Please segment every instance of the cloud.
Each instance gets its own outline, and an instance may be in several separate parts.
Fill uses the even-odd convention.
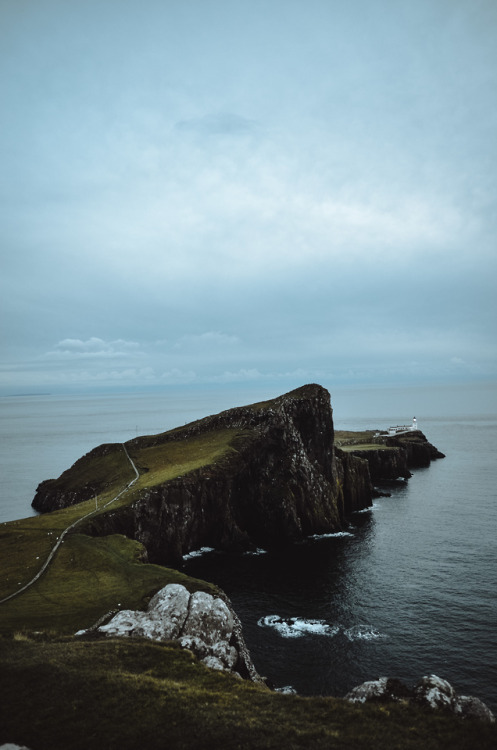
[[[122,358],[137,354],[139,349],[139,344],[136,342],[119,339],[112,341],[106,341],[97,337],[92,337],[86,340],[67,338],[59,341],[55,348],[44,355],[48,359],[61,360]]]
[[[0,10],[0,28],[9,28],[9,44],[0,46],[3,105],[0,114],[2,159],[0,215],[3,379],[14,387],[21,382],[125,383],[199,383],[335,378],[354,382],[409,377],[458,377],[476,371],[497,375],[495,340],[497,203],[495,138],[497,49],[492,35],[496,12],[491,3],[374,2],[252,3],[197,3],[194,15],[184,2],[124,4],[116,27],[115,4],[108,0],[63,4],[50,0],[42,6],[28,2],[22,13],[13,1]]]

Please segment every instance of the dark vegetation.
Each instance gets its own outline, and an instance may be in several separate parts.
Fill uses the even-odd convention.
[[[31,637],[19,635],[12,639],[0,639],[2,670],[0,681],[0,705],[3,713],[0,741],[15,741],[35,750],[86,750],[89,746],[110,750],[179,750],[231,748],[294,750],[304,748],[365,750],[404,749],[442,750],[494,750],[497,736],[494,727],[477,722],[464,721],[444,714],[397,704],[372,704],[357,706],[335,698],[309,698],[273,693],[268,689],[207,668],[195,660],[191,653],[171,644],[118,640],[76,640],[45,636]]]

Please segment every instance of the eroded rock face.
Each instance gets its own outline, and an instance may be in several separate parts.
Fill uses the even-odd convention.
[[[243,677],[262,682],[252,663],[241,634],[241,627],[234,612],[227,603],[222,599],[200,591],[190,594],[182,584],[169,584],[154,595],[150,602],[146,612],[126,610],[119,612],[105,625],[99,627],[96,631],[111,637],[128,637],[145,638],[157,641],[178,641],[183,648],[187,648],[194,652],[201,661],[211,668],[236,672]]]
[[[449,682],[433,674],[421,678],[411,690],[398,680],[382,677],[375,681],[366,682],[354,688],[345,696],[346,700],[357,703],[363,703],[369,701],[387,702],[392,701],[408,701],[434,709],[440,709],[447,710],[463,718],[483,720],[491,723],[495,722],[495,717],[488,707],[478,698],[458,695]]]

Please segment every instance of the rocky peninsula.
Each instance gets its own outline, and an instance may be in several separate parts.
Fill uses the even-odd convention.
[[[231,747],[250,748],[427,748],[494,748],[497,734],[491,718],[477,700],[459,696],[444,684],[444,710],[433,711],[426,697],[434,686],[429,680],[422,697],[420,689],[409,690],[386,678],[360,687],[345,699],[281,695],[270,690],[251,662],[238,619],[226,595],[212,584],[185,576],[174,568],[184,555],[205,545],[232,552],[290,545],[312,535],[341,531],[351,513],[369,507],[382,481],[405,481],[412,470],[442,456],[420,431],[386,437],[375,434],[335,432],[329,393],[319,385],[307,385],[270,401],[232,409],[167,432],[94,448],[58,478],[40,483],[33,505],[42,515],[2,525],[0,561],[5,574],[0,584],[0,704],[4,713],[0,727],[0,742],[13,742],[36,750],[98,746],[135,749]],[[43,575],[36,575],[57,539],[59,548]]]
[[[293,543],[313,534],[333,533],[342,529],[351,513],[370,506],[375,493],[374,482],[410,476],[410,469],[442,456],[419,431],[385,440],[368,433],[355,434],[355,439],[342,439],[336,445],[330,394],[319,385],[307,385],[273,400],[228,410],[163,434],[136,438],[126,443],[124,447],[138,469],[140,479],[133,491],[126,493],[126,500],[97,513],[83,526],[85,533],[96,536],[120,533],[143,544],[151,562],[176,565],[188,553],[203,546],[235,551]],[[39,512],[55,511],[108,493],[120,478],[119,472],[129,471],[124,462],[123,446],[116,444],[97,447],[58,478],[40,483],[32,505]]]

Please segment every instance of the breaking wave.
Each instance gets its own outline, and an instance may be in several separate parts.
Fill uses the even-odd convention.
[[[258,625],[262,627],[269,627],[274,629],[282,636],[288,638],[294,638],[301,637],[305,635],[323,635],[331,637],[335,636],[339,631],[340,627],[330,625],[323,620],[309,619],[296,617],[284,618],[277,615],[269,615],[259,619]]]
[[[369,641],[383,639],[387,636],[379,632],[374,626],[365,624],[356,625],[349,628],[344,628],[340,625],[331,625],[323,620],[302,618],[300,617],[281,617],[277,615],[269,615],[259,619],[257,624],[261,627],[266,627],[274,629],[281,636],[285,638],[297,638],[309,635],[318,635],[322,636],[333,637],[342,632],[345,637],[350,641]]]
[[[190,552],[190,553],[183,555],[182,559],[185,561],[198,557],[199,557],[207,553],[215,551],[215,549],[210,547],[202,547],[202,548]]]
[[[344,634],[349,641],[364,640],[377,640],[386,638],[387,636],[381,633],[371,625],[360,624],[344,630]]]

